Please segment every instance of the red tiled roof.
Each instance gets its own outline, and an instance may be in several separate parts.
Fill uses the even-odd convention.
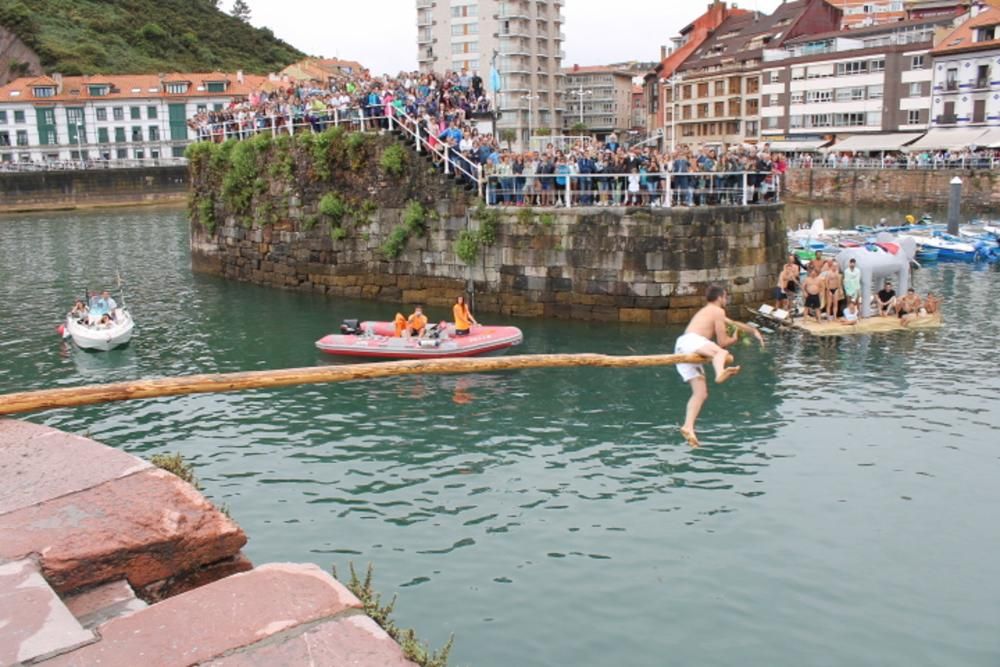
[[[977,16],[966,21],[953,31],[943,38],[939,45],[931,51],[932,55],[939,55],[967,51],[996,48],[1000,47],[1000,33],[996,39],[980,42],[974,41],[975,29],[986,26],[1000,24],[1000,9],[991,6]]]
[[[0,87],[0,102],[19,102],[36,101],[41,103],[93,100],[107,100],[156,97],[193,98],[224,95],[231,96],[246,96],[260,87],[267,77],[248,74],[242,76],[242,82],[237,80],[237,74],[217,72],[203,73],[172,73],[161,76],[157,74],[69,76],[62,77],[61,85],[54,77],[22,77]],[[210,93],[205,90],[198,90],[205,82],[229,82],[225,93]],[[32,89],[40,86],[58,87],[57,95],[36,98]],[[167,93],[164,84],[186,82],[191,84],[186,93]],[[98,96],[90,95],[88,86],[110,85],[109,94]]]

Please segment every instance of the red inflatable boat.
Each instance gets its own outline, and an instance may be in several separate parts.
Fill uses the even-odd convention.
[[[399,338],[394,336],[395,328],[393,322],[364,322],[359,325],[348,320],[340,329],[346,333],[328,335],[315,342],[316,347],[323,352],[337,356],[394,359],[412,359],[474,356],[507,349],[522,342],[524,336],[519,328],[507,326],[473,326],[467,336],[455,336],[453,324],[449,323],[443,328],[423,338]]]

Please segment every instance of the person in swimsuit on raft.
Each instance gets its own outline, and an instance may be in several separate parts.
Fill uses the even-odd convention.
[[[738,335],[730,335],[727,330],[728,325],[757,337],[763,349],[764,341],[759,331],[751,326],[731,320],[726,316],[725,308],[728,299],[726,289],[712,284],[706,292],[706,304],[692,318],[684,333],[676,341],[675,354],[697,354],[712,362],[716,383],[721,384],[740,372],[740,366],[725,367],[726,362],[732,358],[724,348],[738,341]],[[682,363],[677,365],[677,369],[683,380],[690,385],[692,394],[687,405],[684,425],[680,429],[684,438],[693,448],[700,445],[695,432],[695,422],[708,395],[706,378],[701,364]],[[712,342],[713,336],[717,342]]]

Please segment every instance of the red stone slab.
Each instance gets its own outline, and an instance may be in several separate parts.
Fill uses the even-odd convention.
[[[216,509],[192,487],[171,474],[158,469],[151,469],[0,516],[0,560],[23,558],[29,554],[38,554],[45,577],[56,591],[61,593],[125,577],[135,589],[236,555],[246,542],[245,534],[235,523]]]
[[[83,628],[41,576],[34,562],[26,560],[0,564],[0,666],[14,665],[61,651],[70,650],[80,645],[94,640],[94,635]]]
[[[97,586],[63,599],[64,603],[69,610],[84,627],[90,628],[111,618],[133,612],[146,607],[146,603],[136,597],[135,593],[126,580],[122,579]]]
[[[222,658],[203,663],[201,667],[273,667],[279,665],[330,665],[360,667],[415,667],[415,663],[406,659],[401,648],[369,616],[355,615],[326,622],[312,628],[304,633],[291,636],[280,642],[269,641],[253,645]]]
[[[88,439],[44,426],[22,421],[3,419],[0,423],[0,486],[0,515],[71,493],[79,491],[150,468],[151,464],[131,455]]]
[[[335,616],[347,610],[361,608],[359,600],[337,581],[314,565],[284,564],[268,564],[246,573],[232,576],[171,598],[125,617],[114,619],[98,627],[101,641],[43,663],[47,667],[136,667],[176,667],[200,663],[256,643],[300,625]]]

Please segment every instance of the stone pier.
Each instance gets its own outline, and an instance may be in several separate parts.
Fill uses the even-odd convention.
[[[361,602],[333,577],[312,564],[268,564],[255,567],[240,552],[247,539],[242,530],[186,482],[133,456],[82,437],[26,422],[0,419],[0,579],[0,667],[43,664],[47,667],[216,665],[220,666],[309,664],[379,666],[412,665],[395,642],[363,612]]]

